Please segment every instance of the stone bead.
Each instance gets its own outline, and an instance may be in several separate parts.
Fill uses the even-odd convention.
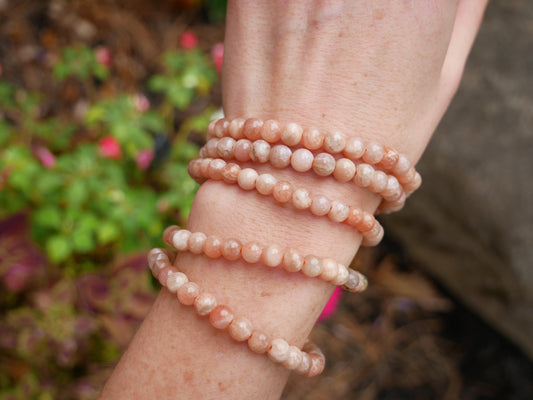
[[[363,212],[359,209],[354,207],[350,207],[348,218],[344,221],[344,223],[352,227],[354,227],[360,222],[363,217]]]
[[[345,204],[337,201],[333,201],[331,204],[331,208],[328,214],[329,219],[335,222],[342,222],[346,220],[348,218],[350,210],[349,208],[350,207]]]
[[[269,174],[263,174],[259,175],[256,181],[256,191],[263,195],[271,195],[273,191],[273,189],[277,181],[277,180],[273,175]]]
[[[276,145],[272,147],[269,157],[271,165],[275,168],[281,169],[287,167],[291,162],[292,150],[288,147],[284,145]]]
[[[202,177],[208,177],[209,175],[209,171],[210,161],[211,163],[212,159],[202,159],[200,163],[200,172]]]
[[[237,141],[235,146],[234,149],[234,158],[238,161],[242,162],[246,162],[250,160],[250,151],[252,146],[252,142],[250,140],[246,139],[242,139]]]
[[[221,139],[215,138],[213,138],[208,141],[204,147],[205,148],[207,157],[213,158],[218,157],[218,151],[217,149],[219,140]]]
[[[234,163],[227,163],[222,172],[222,179],[227,183],[232,184],[237,182],[239,173],[240,173],[241,169],[241,168],[238,164]]]
[[[280,265],[282,261],[283,257],[283,252],[280,246],[273,244],[263,249],[261,256],[261,261],[266,265],[270,267],[276,267]]]
[[[235,317],[231,323],[228,327],[229,335],[235,340],[240,342],[245,341],[249,339],[252,333],[252,326],[251,322],[247,319],[243,317]]]
[[[199,152],[199,158],[202,158],[211,157],[213,156],[209,156],[208,157],[206,148],[205,146],[201,148]]]
[[[194,301],[194,307],[198,315],[203,316],[210,314],[213,309],[217,306],[217,301],[214,295],[210,294],[212,293],[203,292],[196,297]]]
[[[365,151],[365,145],[360,139],[351,137],[346,140],[346,144],[343,152],[344,156],[352,160],[356,160],[362,157]]]
[[[304,375],[309,371],[311,363],[311,359],[308,353],[304,352],[302,352],[302,359],[299,365],[296,367],[294,371],[299,374]]]
[[[192,282],[187,282],[177,289],[177,297],[181,304],[188,306],[193,305],[196,298],[200,293],[200,288],[196,283]]]
[[[212,258],[217,258],[221,257],[222,253],[222,240],[216,236],[208,236],[204,244],[204,252],[207,257]]]
[[[393,149],[387,148],[386,150],[385,148],[385,153],[381,161],[380,162],[380,166],[385,169],[388,170],[392,169],[392,168],[397,162],[399,158],[399,153]]]
[[[359,186],[363,188],[367,187],[372,183],[374,175],[374,169],[371,165],[362,163],[357,166],[357,170],[356,174],[354,178],[354,182]]]
[[[177,291],[181,286],[189,281],[186,275],[181,272],[174,272],[170,274],[169,273],[166,284],[167,289],[172,293],[177,293]]]
[[[200,163],[200,161],[198,160],[192,160],[188,165],[188,174],[195,180],[199,178],[201,174]]]
[[[320,195],[315,195],[312,199],[310,210],[314,215],[318,216],[322,216],[326,215],[330,212],[331,208],[331,202],[327,197]]]
[[[166,264],[166,266],[160,270],[157,276],[158,281],[159,281],[162,286],[166,286],[167,280],[169,275],[174,271],[177,271],[170,264]]]
[[[372,192],[380,194],[381,193],[386,189],[388,182],[388,177],[386,173],[382,171],[378,170],[376,170],[374,174],[374,178],[372,182],[369,186],[369,188]]]
[[[215,124],[214,129],[214,136],[218,138],[220,138],[224,137],[227,130],[229,126],[229,122],[230,121],[225,118],[223,118],[218,120]]]
[[[282,364],[286,369],[291,370],[295,370],[300,364],[302,360],[302,351],[298,348],[295,346],[289,346],[289,353],[288,357]]]
[[[409,182],[405,184],[405,191],[410,194],[415,191],[420,187],[422,183],[422,179],[420,173],[416,172],[413,179]]]
[[[268,336],[264,332],[257,330],[253,330],[252,334],[248,340],[248,345],[250,350],[258,354],[263,354],[269,349],[270,345],[270,341]]]
[[[353,179],[355,175],[356,171],[356,167],[353,161],[346,158],[342,158],[337,160],[334,168],[333,175],[337,181],[342,183],[347,182]]]
[[[244,134],[243,134],[242,130],[245,120],[242,118],[237,118],[233,120],[229,124],[228,128],[228,132],[229,134],[233,139],[238,140],[244,138]]]
[[[274,185],[273,192],[273,196],[277,202],[285,203],[292,199],[293,194],[293,190],[292,186],[289,182],[285,181],[279,181]]]
[[[338,269],[337,274],[334,279],[330,282],[336,286],[340,286],[343,285],[348,281],[349,277],[349,272],[348,268],[344,265],[343,264],[339,264],[337,265]]]
[[[335,260],[328,258],[326,258],[322,260],[322,273],[320,274],[320,278],[327,282],[331,281],[337,276],[338,270],[338,264]]]
[[[356,227],[359,231],[363,233],[371,230],[374,225],[376,222],[375,218],[370,214],[363,211],[361,221],[356,225]]]
[[[306,372],[306,376],[311,377],[317,376],[318,375],[323,372],[325,365],[325,361],[324,357],[317,354],[310,354],[310,367],[307,373]]]
[[[293,152],[291,159],[291,165],[293,169],[299,172],[304,172],[308,171],[312,168],[313,164],[314,157],[312,152],[303,148],[297,150]]]
[[[166,255],[161,249],[157,248],[156,248],[149,251],[147,258],[150,269],[152,269],[155,262],[155,261],[168,258],[167,257]]]
[[[242,130],[244,137],[252,141],[257,140],[261,138],[261,130],[263,125],[263,121],[255,118],[248,118],[244,123]]]
[[[302,143],[307,149],[312,150],[317,150],[323,146],[324,140],[324,135],[316,128],[311,127],[307,128],[303,131],[302,139]]]
[[[402,192],[400,196],[397,200],[390,202],[385,203],[382,205],[382,209],[380,211],[387,213],[389,213],[396,212],[401,210],[405,204],[406,196],[406,194]]]
[[[390,175],[389,174],[386,188],[381,192],[381,194],[386,200],[391,201],[392,201],[400,197],[403,190],[400,184],[395,176]]]
[[[254,169],[248,168],[247,168],[240,170],[237,181],[239,186],[244,190],[251,190],[255,189],[256,180],[258,176],[258,174]]]
[[[258,244],[254,242],[250,242],[245,244],[242,248],[242,257],[246,262],[251,263],[257,263],[261,259],[262,251],[262,247]]]
[[[322,272],[322,264],[321,260],[317,257],[313,255],[307,255],[304,259],[304,264],[302,267],[302,272],[308,277],[314,277],[319,276]]]
[[[242,245],[241,242],[235,239],[225,239],[222,245],[222,256],[228,260],[232,261],[236,260],[240,258],[241,254]]]
[[[303,131],[302,127],[295,123],[289,123],[283,128],[281,134],[281,138],[282,142],[288,146],[294,146],[300,143],[302,137]]]
[[[225,137],[221,139],[220,139],[217,145],[217,153],[219,157],[221,157],[226,160],[231,159],[234,157],[234,149],[236,145],[236,140],[230,137]]]
[[[210,121],[208,125],[207,134],[208,137],[214,137],[215,127],[217,121],[218,120],[214,119]]]
[[[226,329],[232,322],[234,318],[234,314],[230,308],[224,305],[217,305],[210,313],[209,320],[213,327],[217,329]]]
[[[269,358],[275,362],[280,363],[284,362],[289,356],[289,344],[285,340],[280,338],[275,338],[277,339],[272,340],[270,348],[268,351]]]
[[[293,192],[292,201],[294,207],[298,209],[306,209],[310,207],[311,205],[311,201],[310,192],[306,189],[301,188],[297,189]]]
[[[225,161],[221,159],[215,159],[210,162],[208,172],[210,178],[214,180],[222,180],[222,172],[226,165]]]
[[[416,173],[417,173],[414,167],[411,167],[405,174],[397,176],[398,181],[403,185],[414,179]]]
[[[172,237],[172,246],[176,249],[182,251],[186,251],[188,248],[188,241],[191,235],[191,232],[187,230],[180,230],[176,232],[175,232]]]
[[[374,165],[380,163],[385,153],[383,146],[379,144],[374,142],[369,142],[366,146],[365,152],[362,157],[364,162]]]
[[[156,260],[153,264],[152,269],[152,273],[155,278],[159,278],[158,277],[161,271],[165,268],[169,266],[169,262],[167,258],[165,258],[167,257]]]
[[[304,262],[304,258],[297,250],[290,248],[285,251],[282,263],[285,270],[289,272],[297,272],[301,270],[303,266]]]
[[[393,165],[392,171],[396,176],[402,175],[408,171],[411,167],[411,163],[407,158],[407,157],[401,154],[400,153],[398,160],[394,166]]]
[[[343,286],[345,289],[351,292],[357,293],[365,290],[368,284],[367,278],[355,270],[349,270],[349,278]]]
[[[332,132],[325,135],[324,145],[324,149],[328,152],[334,154],[342,152],[346,145],[346,141],[343,135],[339,132]]]
[[[321,153],[314,157],[312,166],[313,170],[317,175],[322,176],[329,176],[334,172],[336,163],[335,158],[331,154],[325,153]]]
[[[271,148],[270,144],[264,140],[257,140],[253,142],[250,152],[250,159],[255,162],[262,163],[266,163],[269,159],[270,152]]]
[[[375,223],[373,227],[368,231],[365,234],[363,238],[363,245],[366,246],[375,246],[380,243],[384,235],[384,231],[382,226],[378,223]]]
[[[195,254],[201,254],[203,251],[204,245],[206,241],[207,237],[204,233],[200,232],[195,232],[190,235],[188,242],[188,245],[189,251]]]
[[[270,143],[274,143],[278,142],[281,138],[281,126],[277,121],[273,120],[268,120],[263,123],[261,133],[261,137],[266,141]]]

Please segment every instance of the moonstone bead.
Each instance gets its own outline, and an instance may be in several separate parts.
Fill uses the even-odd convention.
[[[287,358],[283,363],[283,365],[286,369],[291,370],[295,370],[300,364],[302,360],[302,351],[298,348],[295,346],[289,346],[289,354]]]
[[[209,320],[213,327],[217,329],[226,329],[232,322],[234,318],[234,314],[230,308],[224,305],[217,305],[210,313]]]
[[[270,144],[264,140],[257,140],[253,142],[250,152],[250,157],[252,161],[260,163],[266,163],[269,159],[270,152],[271,148]]]
[[[263,332],[258,330],[254,330],[251,336],[248,340],[248,345],[250,350],[258,354],[263,354],[269,349],[270,345],[270,341],[268,336]]]
[[[245,137],[250,140],[253,141],[257,140],[261,138],[261,131],[263,123],[264,122],[260,120],[255,118],[248,118],[244,123],[242,130]]]
[[[232,184],[237,182],[239,173],[240,173],[241,169],[241,168],[238,164],[234,163],[227,163],[222,172],[222,177],[224,181],[224,182]]]
[[[338,269],[337,274],[331,281],[331,283],[337,286],[339,286],[343,285],[348,281],[349,275],[349,271],[347,267],[345,265],[341,264],[337,264]]]
[[[271,165],[275,168],[281,169],[287,167],[291,162],[292,150],[288,147],[284,145],[276,145],[272,147],[269,157]]]
[[[414,179],[416,173],[417,173],[414,167],[411,167],[405,174],[399,175],[397,177],[398,181],[403,185]]]
[[[211,258],[219,258],[222,254],[222,240],[216,236],[208,236],[204,244],[204,251],[205,255]]]
[[[174,272],[170,274],[169,273],[166,284],[167,289],[172,293],[176,293],[177,291],[181,286],[189,281],[186,275],[181,272]]]
[[[359,186],[363,188],[367,187],[372,183],[374,175],[374,169],[371,165],[362,163],[357,166],[357,170],[356,174],[354,178],[354,182]]]
[[[368,231],[364,235],[362,244],[365,246],[374,246],[378,244],[382,239],[384,235],[384,231],[382,226],[378,223],[375,223],[373,227]]]
[[[293,169],[299,172],[305,172],[311,169],[313,164],[314,157],[310,150],[304,149],[299,149],[294,151],[291,158],[291,165]]]
[[[193,304],[196,298],[200,293],[200,288],[196,283],[192,282],[187,282],[177,289],[177,297],[181,304],[189,306]]]
[[[331,281],[337,276],[338,270],[338,264],[335,260],[328,258],[326,258],[322,260],[322,273],[320,274],[320,278],[327,282]]]
[[[314,277],[319,276],[322,272],[322,264],[321,260],[317,257],[313,255],[307,255],[304,259],[304,264],[302,267],[302,272],[308,277]]]
[[[195,232],[190,235],[188,242],[188,245],[189,251],[195,254],[201,254],[203,251],[204,245],[207,238],[207,236],[202,232]]]
[[[222,172],[226,165],[225,161],[221,159],[215,159],[210,162],[208,172],[210,178],[214,180],[222,180]]]
[[[375,218],[370,214],[363,211],[361,220],[357,223],[356,227],[359,231],[363,233],[371,230],[372,228],[376,222]]]
[[[201,160],[192,160],[188,165],[188,172],[191,177],[196,180],[197,179],[198,179],[201,174],[200,161]]]
[[[346,224],[352,227],[354,227],[360,222],[363,217],[363,212],[359,209],[354,207],[350,207],[348,218],[343,222]]]
[[[420,173],[416,172],[413,179],[409,182],[405,184],[405,190],[410,194],[416,190],[420,187],[422,183],[422,179]]]
[[[378,164],[382,160],[385,153],[383,146],[379,144],[374,142],[369,142],[366,146],[365,152],[362,157],[364,162],[371,164]]]
[[[346,158],[342,158],[337,160],[334,168],[333,175],[336,180],[342,183],[347,182],[354,178],[356,171],[356,167],[353,161]]]
[[[214,119],[210,121],[208,125],[207,134],[208,137],[212,137],[214,136],[215,126],[218,120],[216,119]]]
[[[276,267],[280,265],[282,261],[283,257],[283,253],[282,249],[278,245],[272,244],[263,249],[261,257],[262,262],[266,265],[270,267]]]
[[[392,168],[397,162],[399,157],[399,153],[393,149],[387,148],[383,157],[381,161],[380,162],[380,166],[385,169],[388,170],[392,169]]]
[[[400,197],[403,190],[400,184],[395,176],[389,175],[391,176],[388,176],[387,186],[386,187],[381,193],[384,198],[389,201],[393,201]]]
[[[343,203],[337,201],[333,201],[331,204],[331,209],[328,214],[329,219],[335,222],[342,222],[346,220],[348,218],[350,210],[348,206]]]
[[[411,167],[411,163],[410,162],[405,155],[401,154],[400,153],[398,160],[394,166],[393,165],[392,171],[396,176],[402,175],[408,171]]]
[[[198,315],[203,316],[208,315],[217,305],[217,301],[214,295],[210,294],[212,293],[203,292],[196,297],[194,301],[194,307]]]
[[[245,120],[242,118],[237,118],[233,120],[229,124],[228,128],[228,132],[231,137],[236,140],[238,140],[244,138],[244,136],[242,130]]]
[[[235,317],[231,323],[228,327],[229,335],[235,340],[241,342],[249,339],[252,333],[252,326],[251,322],[247,319],[243,317]]]
[[[154,269],[153,268],[154,265],[157,260],[163,260],[168,259],[166,255],[162,250],[157,248],[158,249],[152,249],[149,253],[147,259],[148,257],[148,262],[150,269]]]
[[[152,270],[153,276],[157,278],[162,270],[167,267],[169,266],[169,262],[167,258],[166,257],[164,258],[158,259],[153,263]]]
[[[285,270],[289,272],[297,272],[301,270],[303,266],[304,262],[304,258],[297,250],[290,248],[285,251],[282,263]]]
[[[344,156],[352,160],[356,160],[362,157],[364,153],[365,149],[364,143],[358,138],[351,137],[346,140],[345,147],[343,151]]]
[[[230,137],[225,137],[221,139],[220,139],[217,145],[217,152],[218,156],[223,158],[226,159],[232,159],[234,156],[234,150],[236,143],[235,139],[234,139]]]
[[[293,194],[293,190],[292,186],[289,182],[285,181],[279,181],[274,185],[273,192],[273,196],[277,202],[285,203],[292,199]]]
[[[218,152],[217,148],[219,140],[221,139],[215,138],[213,138],[208,141],[205,146],[204,146],[207,157],[214,158],[218,156]]]
[[[202,159],[200,163],[200,172],[203,178],[204,177],[208,177],[209,175],[209,170],[210,162],[213,160],[211,159]]]
[[[180,230],[176,232],[175,232],[172,237],[172,244],[175,249],[182,251],[186,251],[188,248],[188,242],[191,235],[191,232],[187,230]]]
[[[269,358],[275,362],[280,363],[284,362],[289,356],[289,344],[285,340],[280,338],[275,338],[277,339],[272,340],[270,349],[268,350],[268,354]]]
[[[255,187],[256,180],[258,176],[258,174],[254,169],[248,168],[244,168],[246,169],[242,169],[239,173],[237,182],[240,187],[245,190],[253,190]]]
[[[302,143],[307,149],[312,150],[316,150],[322,147],[324,140],[324,135],[316,128],[311,127],[307,128],[303,131],[302,139]]]
[[[250,150],[252,146],[252,142],[250,140],[246,139],[242,139],[237,141],[233,151],[234,153],[234,158],[238,161],[242,162],[246,162],[250,160]]]
[[[242,257],[246,262],[251,263],[256,263],[261,259],[262,251],[262,247],[258,244],[254,242],[250,242],[245,244],[242,248]]]
[[[281,138],[282,142],[288,146],[294,146],[298,144],[301,140],[303,132],[303,130],[301,126],[295,123],[290,123],[285,125],[281,133]]]
[[[232,261],[236,260],[240,258],[241,254],[242,245],[241,242],[235,239],[225,239],[222,245],[222,256],[228,260]]]
[[[278,142],[281,138],[281,126],[277,121],[273,120],[266,120],[263,125],[261,132],[261,136],[266,142],[273,143]]]
[[[323,216],[329,213],[331,209],[332,204],[330,200],[326,197],[322,195],[315,195],[312,199],[310,210],[314,215],[319,216]]]
[[[311,353],[310,356],[310,367],[307,373],[306,372],[306,376],[311,377],[312,377],[319,375],[324,370],[325,364],[325,359],[323,356],[316,354]]]
[[[166,286],[166,284],[168,277],[171,273],[177,271],[171,265],[167,263],[165,267],[160,270],[157,277],[158,280],[162,286]]]
[[[309,371],[311,363],[311,360],[309,354],[305,352],[302,352],[302,359],[300,363],[294,371],[299,374],[304,375]]]
[[[269,174],[263,174],[259,175],[256,181],[256,191],[263,195],[268,195],[272,194],[275,183],[276,184],[277,180],[273,175]]]
[[[299,188],[294,191],[292,197],[292,202],[295,208],[300,209],[306,209],[310,207],[311,205],[311,200],[310,193],[307,189]]]
[[[224,137],[225,133],[226,133],[229,126],[229,122],[230,121],[225,118],[221,119],[219,119],[216,123],[214,127],[214,136],[220,138]]]
[[[346,144],[345,138],[343,136],[340,132],[332,132],[325,135],[324,145],[324,149],[328,152],[334,154],[341,152],[345,148]]]
[[[365,290],[368,284],[367,278],[355,270],[349,270],[349,277],[347,282],[342,286],[347,290],[355,293],[360,292]]]
[[[386,173],[382,171],[378,170],[376,170],[374,174],[374,178],[372,182],[369,186],[369,189],[375,193],[381,194],[386,188],[388,183],[388,177]]]
[[[320,153],[314,158],[312,166],[313,170],[317,175],[322,176],[329,176],[334,172],[336,163],[334,158],[331,154],[325,153]]]

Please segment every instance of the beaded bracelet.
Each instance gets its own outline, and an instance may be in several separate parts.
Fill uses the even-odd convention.
[[[279,181],[270,174],[259,174],[252,168],[243,169],[236,163],[227,163],[221,159],[212,159],[207,158],[193,160],[189,163],[188,170],[193,179],[209,179],[222,181],[228,184],[236,184],[244,190],[254,190],[263,195],[272,195],[277,202],[284,203],[291,201],[294,207],[301,210],[308,209],[316,216],[328,216],[331,221],[343,223],[358,230],[363,237],[363,246],[375,246],[381,241],[384,232],[382,227],[372,214],[367,213],[355,207],[336,201],[331,201],[327,197],[320,195],[313,196],[307,189],[295,188],[288,181]]]
[[[155,248],[150,251],[148,257],[148,263],[154,277],[172,293],[176,294],[180,303],[185,306],[193,306],[197,314],[202,317],[209,316],[210,323],[216,329],[222,330],[226,329],[231,337],[238,342],[246,341],[251,351],[260,354],[266,354],[273,361],[280,364],[289,370],[310,377],[318,375],[323,371],[325,364],[325,357],[318,347],[308,340],[301,350],[297,347],[289,345],[284,339],[278,338],[271,340],[263,331],[254,329],[252,324],[247,318],[235,316],[231,309],[224,305],[219,305],[214,295],[201,290],[199,285],[189,280],[187,276],[173,265],[173,254],[167,250]]]
[[[317,277],[336,286],[343,286],[344,289],[353,293],[358,293],[364,291],[368,284],[366,277],[360,273],[343,265],[329,258],[321,259],[313,255],[304,256],[296,250],[291,248],[283,249],[277,245],[271,245],[263,247],[256,243],[250,242],[243,245],[239,240],[235,239],[222,240],[216,236],[208,236],[201,232],[191,232],[174,225],[169,227],[164,231],[163,238],[166,244],[180,251],[189,251],[194,254],[204,254],[210,258],[216,258],[223,257],[230,261],[235,261],[241,258],[248,263],[256,263],[260,261],[269,267],[277,267],[281,265],[288,272],[301,272],[306,276],[312,278]]]

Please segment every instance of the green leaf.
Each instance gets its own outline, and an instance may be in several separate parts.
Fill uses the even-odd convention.
[[[52,262],[59,263],[66,260],[70,256],[72,252],[71,246],[69,242],[65,237],[57,235],[57,236],[50,237],[46,243],[46,251],[49,257]]]
[[[54,205],[49,205],[42,208],[36,210],[33,214],[33,224],[39,225],[40,227],[58,229],[60,228],[62,221],[62,216],[60,208]]]
[[[88,189],[83,180],[75,180],[70,187],[66,190],[66,197],[68,204],[72,207],[78,208],[82,206],[88,199],[89,195]]]
[[[98,227],[97,234],[97,239],[100,244],[104,245],[113,241],[119,238],[120,234],[120,229],[117,224],[116,224],[111,221],[105,221]]]
[[[81,253],[87,253],[91,251],[95,248],[95,241],[93,235],[89,232],[85,230],[81,229],[77,229],[72,236],[72,242],[74,250]]]

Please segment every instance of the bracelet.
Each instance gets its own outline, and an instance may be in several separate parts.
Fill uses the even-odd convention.
[[[252,323],[245,317],[236,316],[228,306],[219,305],[214,295],[201,290],[199,285],[189,280],[187,276],[172,265],[175,255],[167,250],[155,248],[148,253],[148,263],[154,277],[172,293],[176,294],[179,302],[185,306],[192,306],[200,317],[209,316],[210,323],[216,329],[222,330],[226,329],[231,337],[238,342],[246,341],[251,351],[260,354],[266,354],[273,361],[280,364],[288,369],[309,377],[316,376],[323,371],[325,364],[325,357],[318,347],[308,340],[302,349],[291,345],[283,339],[279,338],[271,340],[263,331],[254,329]]]
[[[216,258],[223,257],[231,262],[241,259],[248,263],[257,263],[261,261],[267,266],[275,268],[281,265],[288,272],[301,272],[306,276],[312,278],[317,277],[336,286],[343,286],[344,289],[353,293],[359,293],[366,289],[368,282],[364,275],[329,258],[321,259],[313,255],[303,255],[293,248],[282,249],[279,245],[271,245],[264,247],[254,242],[243,244],[237,239],[227,239],[223,240],[213,235],[208,236],[201,232],[191,232],[174,225],[165,229],[163,237],[166,244],[179,251],[189,251],[194,254],[204,254],[210,258]]]

